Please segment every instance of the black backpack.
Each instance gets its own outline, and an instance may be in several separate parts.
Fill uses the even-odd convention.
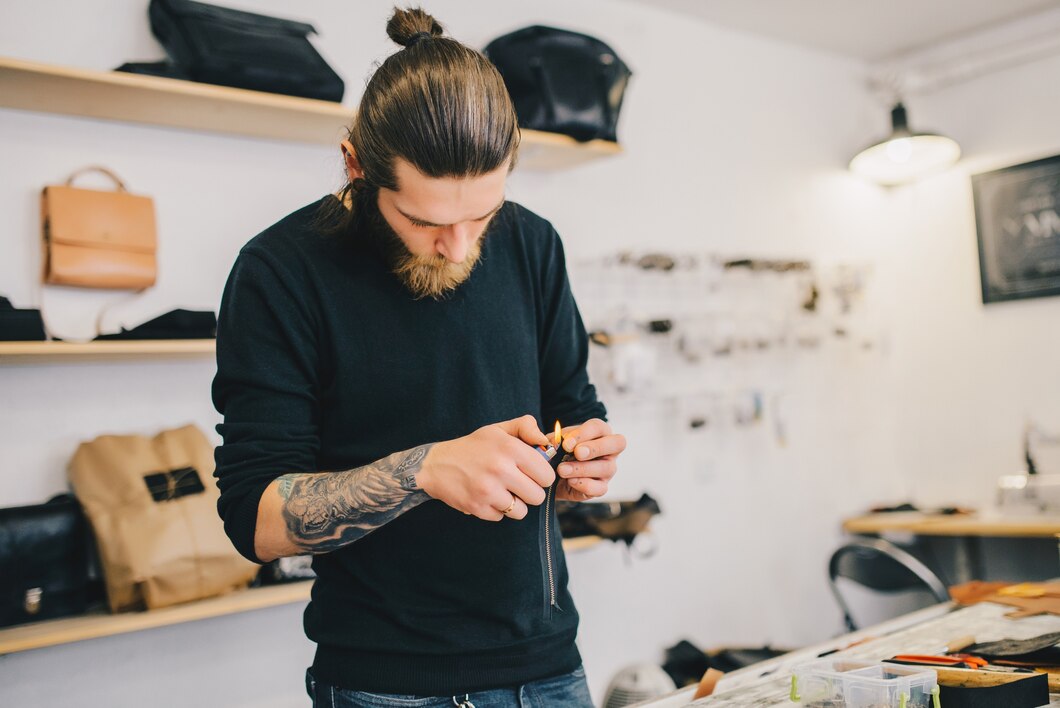
[[[189,0],[150,0],[149,17],[152,31],[171,58],[175,69],[194,81],[324,100],[341,101],[345,84],[307,39],[316,32],[310,24],[225,8]]]
[[[566,134],[580,141],[596,139],[616,141],[616,124],[631,71],[607,44],[588,35],[544,26],[532,26],[494,39],[483,52],[498,67],[510,94],[522,128]]]

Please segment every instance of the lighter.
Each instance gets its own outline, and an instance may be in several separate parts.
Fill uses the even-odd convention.
[[[555,433],[553,443],[547,447],[539,445],[534,447],[550,464],[554,471],[558,471],[558,466],[564,459],[568,459],[571,456],[563,454],[562,445],[562,428],[560,423],[557,419],[555,426]]]

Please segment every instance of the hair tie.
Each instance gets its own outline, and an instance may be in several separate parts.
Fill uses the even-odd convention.
[[[417,32],[410,36],[405,46],[406,48],[410,48],[420,42],[434,36],[429,32]]]

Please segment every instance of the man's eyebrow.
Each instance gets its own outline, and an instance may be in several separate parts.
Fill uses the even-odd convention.
[[[427,226],[436,227],[443,227],[449,225],[438,224],[416,217],[405,212],[395,205],[395,209],[403,216],[413,222]],[[493,215],[501,209],[506,201],[503,198],[499,204],[484,215],[475,219],[471,219],[474,221],[481,221]]]

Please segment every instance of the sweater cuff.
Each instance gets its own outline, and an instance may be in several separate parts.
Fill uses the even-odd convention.
[[[255,537],[259,503],[264,492],[272,480],[253,485],[238,503],[232,505],[229,509],[224,521],[225,529],[227,534],[238,552],[250,561],[259,564],[264,563],[255,554]]]

